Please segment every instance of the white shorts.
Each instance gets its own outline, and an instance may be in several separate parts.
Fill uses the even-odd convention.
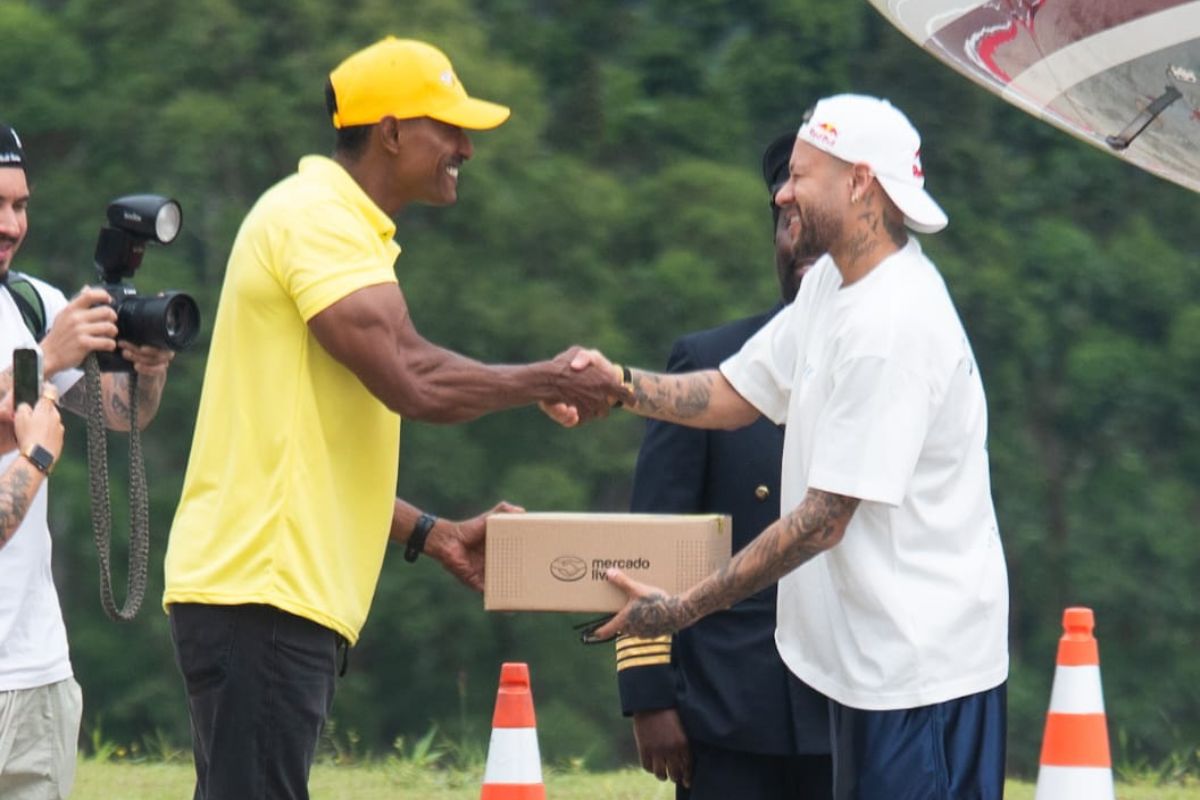
[[[70,793],[75,778],[77,746],[82,710],[82,692],[74,677],[56,683],[31,689],[0,692],[0,796],[6,800],[64,800]]]

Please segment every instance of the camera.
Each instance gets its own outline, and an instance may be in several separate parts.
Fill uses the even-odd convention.
[[[195,339],[200,327],[199,307],[192,297],[180,291],[166,291],[142,297],[126,279],[131,279],[141,263],[147,242],[170,243],[176,238],[182,227],[182,209],[176,201],[156,195],[144,194],[120,197],[110,203],[107,209],[107,225],[101,228],[95,252],[95,264],[99,278],[117,313],[118,338],[137,345],[146,345],[177,351],[187,348]],[[132,372],[132,364],[115,351],[96,353],[101,370],[108,372]]]

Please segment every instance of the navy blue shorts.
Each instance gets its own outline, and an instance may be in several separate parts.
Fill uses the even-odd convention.
[[[1006,683],[990,690],[933,705],[909,709],[882,711],[855,710],[830,700],[830,716],[835,800],[1001,800],[1003,796],[1006,753]]]

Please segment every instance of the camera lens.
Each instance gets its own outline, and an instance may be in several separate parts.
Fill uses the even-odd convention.
[[[123,300],[118,307],[118,336],[136,344],[181,351],[193,342],[199,331],[200,322],[198,306],[190,296],[181,292],[165,292],[147,297],[133,297]]]
[[[171,304],[169,303],[165,311],[164,326],[168,339],[177,340],[182,334],[186,333],[188,327],[186,317],[186,313],[180,309],[179,304]]]
[[[168,346],[174,350],[179,350],[189,346],[195,338],[199,330],[199,313],[197,305],[190,296],[180,293],[175,293],[167,301],[163,314],[163,328]]]

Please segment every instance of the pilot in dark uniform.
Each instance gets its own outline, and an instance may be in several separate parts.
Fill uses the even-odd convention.
[[[641,765],[661,779],[677,783],[677,798],[696,800],[792,800],[833,796],[826,698],[791,680],[775,648],[776,592],[774,584],[728,610],[711,615],[675,635],[653,639],[619,638],[616,645],[619,690],[624,713],[633,718]],[[735,553],[780,516],[779,491],[783,431],[764,417],[738,431],[704,431],[650,419],[637,461],[631,508],[634,512],[691,513],[716,512],[732,514]],[[795,255],[789,220],[772,201],[776,190],[786,177],[795,133],[776,138],[763,155],[763,174],[771,194],[775,223],[776,265],[784,302],[794,299],[803,273],[820,253]],[[765,313],[683,337],[675,343],[666,370],[677,373],[716,367],[783,308],[782,304]]]

